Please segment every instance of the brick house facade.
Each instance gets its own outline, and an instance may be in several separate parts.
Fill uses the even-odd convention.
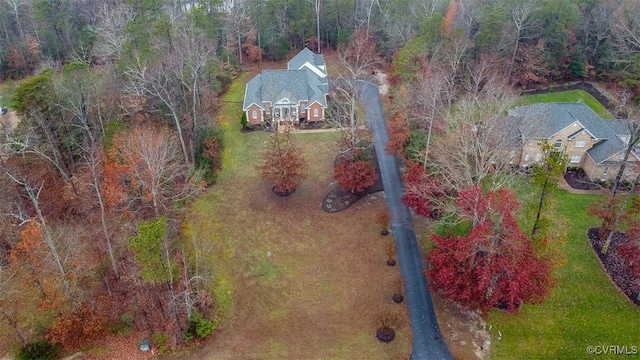
[[[570,159],[569,166],[582,168],[592,180],[609,180],[614,178],[622,162],[635,123],[629,120],[606,120],[601,118],[585,105],[580,103],[570,104],[562,103],[537,104],[518,107],[509,111],[518,128],[522,147],[518,164],[523,167],[527,167],[541,160],[542,154],[538,145],[540,141],[545,140],[559,148],[564,150]],[[637,174],[637,164],[640,164],[640,153],[634,149],[628,157],[627,169],[623,175],[625,180],[632,180]]]
[[[325,110],[327,106],[328,86],[326,68],[323,55],[315,54],[306,47],[288,62],[286,70],[264,70],[258,75],[249,81],[246,86],[243,107],[248,123],[253,125],[276,122],[278,123],[285,122],[297,123],[307,121],[312,122],[325,120]]]

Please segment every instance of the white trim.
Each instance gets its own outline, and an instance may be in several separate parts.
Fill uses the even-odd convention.
[[[264,110],[266,109],[264,108],[258,104],[254,102],[253,102],[247,106],[247,107],[242,110],[246,111],[250,110],[249,109],[252,105],[256,105],[259,109]]]
[[[323,78],[327,76],[326,72],[312,64],[307,61],[296,70],[302,70],[300,69],[306,68],[313,72],[318,76]]]
[[[310,109],[312,105],[318,103],[316,104],[320,105],[320,107],[324,109],[326,107],[318,101],[317,100],[308,105],[305,109]]]
[[[570,164],[578,164],[580,163],[582,159],[582,155],[572,155],[570,159]],[[575,159],[576,161],[573,160]]]
[[[588,133],[592,138],[598,140],[603,140],[599,138],[598,138],[591,133],[579,120],[575,120],[574,122],[563,128],[547,138],[548,139],[550,139],[554,137],[558,134],[577,123],[578,125],[582,127],[582,129]],[[607,138],[602,138],[605,139]]]

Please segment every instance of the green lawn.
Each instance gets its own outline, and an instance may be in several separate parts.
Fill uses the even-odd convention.
[[[578,195],[559,190],[554,197],[557,202],[557,213],[567,219],[568,240],[566,245],[567,265],[557,271],[558,284],[544,304],[524,306],[519,314],[509,314],[499,311],[491,311],[486,321],[492,328],[492,359],[582,359],[591,357],[586,352],[587,346],[603,345],[640,346],[640,308],[632,304],[610,281],[588,243],[586,235],[587,229],[598,225],[598,220],[587,215],[587,209],[591,203],[601,198],[601,195]],[[610,358],[614,356],[601,355],[597,358]],[[502,335],[502,339],[498,341],[498,330]]]
[[[582,90],[568,90],[565,91],[523,96],[518,100],[518,105],[527,105],[539,103],[584,103],[592,109],[598,115],[605,119],[614,119],[615,117],[598,101],[588,93]]]

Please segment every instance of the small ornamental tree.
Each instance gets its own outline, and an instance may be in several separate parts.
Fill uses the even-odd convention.
[[[531,234],[533,238],[541,229],[545,232],[544,225],[546,222],[543,213],[544,208],[548,201],[548,196],[556,190],[559,179],[564,173],[569,162],[569,156],[563,151],[558,151],[554,144],[550,144],[546,139],[538,144],[542,152],[542,159],[540,163],[534,163],[532,166],[532,182],[539,192],[539,195],[536,208],[536,216]]]
[[[257,167],[260,174],[263,179],[273,184],[273,191],[279,195],[289,195],[297,188],[307,175],[307,164],[301,154],[301,149],[298,144],[294,141],[288,128],[282,137],[277,130],[271,138],[266,149],[263,160]]]
[[[358,159],[350,159],[347,157],[342,156],[337,161],[334,168],[334,178],[338,183],[339,187],[344,190],[348,190],[354,193],[362,192],[368,187],[374,184],[377,179],[377,175],[374,167],[370,161]]]
[[[467,236],[431,236],[435,248],[428,254],[431,267],[427,274],[431,281],[450,299],[470,308],[485,310],[496,307],[512,311],[519,309],[523,303],[538,303],[544,300],[549,293],[552,283],[549,265],[535,256],[530,241],[520,229],[515,216],[519,205],[513,192],[506,189],[501,189],[484,194],[479,187],[475,186],[470,189],[461,191],[456,204],[463,218],[471,220],[474,225]]]

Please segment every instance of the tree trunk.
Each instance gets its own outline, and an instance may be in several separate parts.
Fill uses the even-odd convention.
[[[633,193],[637,186],[640,181],[640,173],[634,181],[631,188],[625,196],[624,200],[621,203],[616,212],[614,220],[611,225],[611,229],[608,233],[604,244],[601,250],[602,255],[606,255],[610,246],[614,232],[618,225],[621,218],[625,211],[625,209]]]
[[[540,196],[537,210],[536,219],[533,226],[531,234],[532,237],[536,235],[538,231],[539,227],[539,222],[544,201],[547,192],[548,178],[545,178]]]

